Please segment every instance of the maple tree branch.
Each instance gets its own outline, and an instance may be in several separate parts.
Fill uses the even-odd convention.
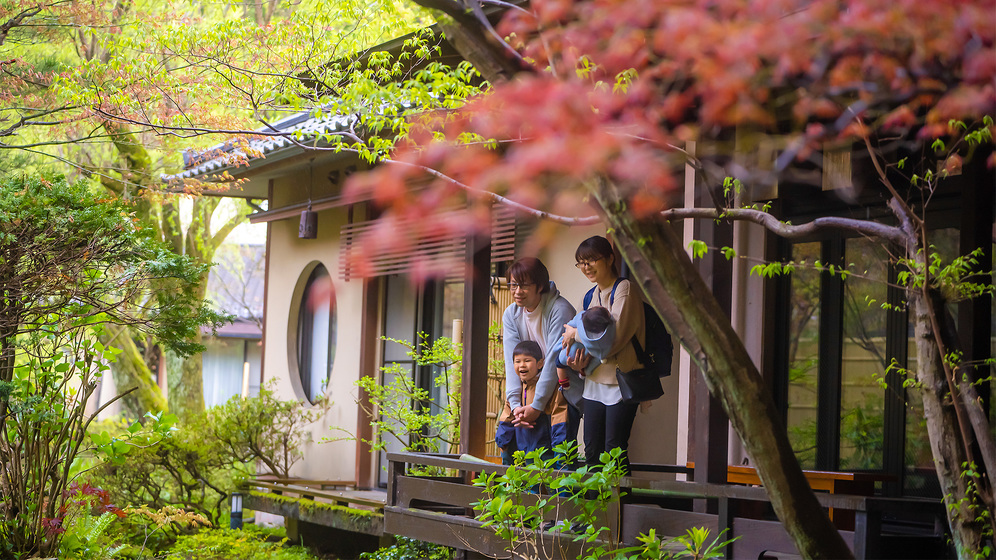
[[[797,225],[784,222],[767,212],[752,209],[675,208],[666,210],[661,213],[666,220],[702,219],[746,221],[758,224],[781,237],[790,239],[803,237],[819,231],[828,230],[846,230],[903,244],[906,238],[901,229],[897,227],[863,220],[840,217],[821,217],[806,223]]]
[[[9,33],[13,28],[21,26],[23,21],[40,13],[44,7],[40,5],[35,7],[24,10],[0,25],[0,45],[4,44]]]
[[[898,208],[904,215],[908,216],[910,220],[918,226],[922,226],[922,222],[912,211],[889,180],[886,171],[882,168],[875,151],[872,145],[868,133],[863,135],[864,143],[881,182],[889,192],[892,197],[896,202],[894,209]]]

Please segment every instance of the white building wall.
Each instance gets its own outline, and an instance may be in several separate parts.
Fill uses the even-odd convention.
[[[326,394],[331,403],[328,412],[311,426],[312,441],[302,449],[306,458],[296,465],[292,474],[301,478],[321,480],[355,480],[356,442],[348,440],[323,442],[356,433],[357,421],[356,404],[357,390],[355,383],[359,376],[360,323],[362,316],[362,283],[358,281],[344,282],[338,278],[338,237],[340,228],[346,222],[346,211],[342,209],[319,212],[318,238],[313,240],[297,239],[298,221],[289,219],[270,222],[269,268],[267,286],[267,315],[264,336],[266,347],[264,362],[264,380],[276,379],[276,391],[281,399],[307,401],[299,379],[296,352],[297,320],[301,298],[308,276],[318,262],[329,270],[335,292],[336,333],[335,338],[336,350]]]

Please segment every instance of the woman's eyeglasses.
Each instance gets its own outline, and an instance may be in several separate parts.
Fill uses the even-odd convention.
[[[594,259],[588,260],[584,260],[578,261],[574,266],[579,269],[591,267],[594,263],[599,261],[605,257],[599,257]]]

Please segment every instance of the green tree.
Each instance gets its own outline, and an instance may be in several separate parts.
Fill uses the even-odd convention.
[[[202,268],[170,252],[137,223],[124,205],[101,202],[84,181],[70,185],[63,177],[7,179],[0,184],[0,354],[0,543],[0,555],[5,558],[56,551],[66,491],[75,474],[73,461],[92,448],[85,444],[86,429],[98,412],[86,408],[97,382],[116,353],[95,340],[103,325],[126,325],[137,327],[183,354],[201,350],[191,339],[202,325],[219,325],[221,318],[192,296]],[[120,441],[96,445],[109,453],[124,453]]]
[[[416,28],[422,14],[392,3],[378,4],[377,14],[364,2],[328,4],[317,0],[213,3],[191,2],[106,1],[82,4],[60,0],[41,2],[18,0],[0,5],[0,51],[5,62],[0,87],[7,94],[0,97],[0,151],[14,156],[25,152],[60,161],[65,168],[96,178],[112,196],[129,202],[138,216],[178,255],[185,255],[200,264],[210,264],[218,247],[249,211],[245,206],[222,220],[218,198],[194,197],[191,222],[182,228],[179,197],[163,192],[162,173],[176,168],[167,158],[180,150],[209,146],[211,132],[221,132],[234,143],[232,132],[252,130],[331,87],[352,71],[326,63]],[[139,388],[126,398],[125,407],[135,417],[147,410],[164,410],[167,404],[157,386],[149,383],[153,369],[168,360],[169,408],[184,417],[204,410],[200,353],[182,357],[162,354],[158,341],[124,326],[105,329],[103,341],[120,347],[124,354],[113,371],[119,389]],[[201,301],[205,297],[207,268],[198,289]],[[197,185],[180,185],[187,194],[198,194]]]

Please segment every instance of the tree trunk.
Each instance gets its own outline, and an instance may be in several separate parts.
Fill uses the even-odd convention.
[[[205,410],[205,404],[203,392],[202,368],[203,362],[201,353],[183,358],[176,356],[173,352],[169,351],[167,374],[169,410],[185,422]],[[194,342],[200,343],[203,337],[199,332]]]
[[[804,558],[850,558],[852,553],[816,499],[791,448],[785,428],[772,398],[741,340],[683,249],[680,241],[667,224],[653,221],[635,221],[611,186],[596,190],[595,195],[611,227],[610,233],[649,301],[701,370],[711,393],[720,400],[746,450],[755,465],[776,513]]]
[[[973,512],[967,499],[969,478],[963,476],[967,459],[964,443],[946,379],[931,319],[929,307],[932,303],[925,299],[921,288],[911,288],[908,293],[914,324],[914,332],[917,361],[916,376],[922,398],[924,414],[936,471],[948,517],[952,538],[960,559],[975,559],[974,553],[980,550],[984,525]]]
[[[99,339],[105,345],[119,348],[122,352],[111,369],[117,390],[119,394],[133,388],[138,389],[122,399],[122,406],[126,414],[132,418],[139,418],[147,412],[156,413],[167,409],[167,402],[155,381],[154,376],[146,361],[146,358],[136,344],[134,338],[135,334],[127,327],[116,325],[106,325],[104,334]]]

